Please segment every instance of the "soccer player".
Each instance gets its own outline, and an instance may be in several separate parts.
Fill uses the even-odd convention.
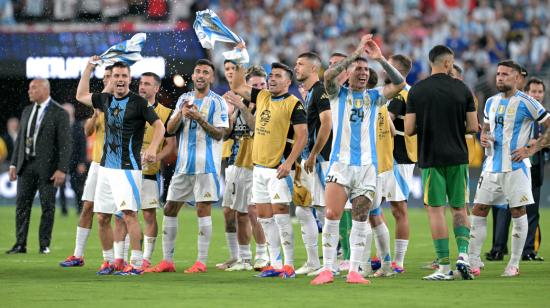
[[[288,89],[292,81],[293,73],[291,69],[282,63],[272,63],[267,90],[255,89],[245,83],[244,72],[243,68],[238,68],[230,89],[246,100],[256,105],[254,139],[252,153],[252,159],[254,164],[253,173],[252,202],[257,205],[259,220],[262,225],[268,244],[270,255],[271,266],[261,273],[259,277],[266,277],[279,276],[283,278],[295,277],[294,264],[294,243],[292,226],[289,213],[289,204],[292,200],[292,182],[291,171],[296,160],[305,147],[307,139],[307,129],[305,112],[303,106],[298,98],[288,93]],[[275,253],[279,247],[272,246],[278,242],[279,237],[284,253],[284,267]]]
[[[406,103],[408,92],[411,87],[407,84],[397,96],[391,99],[388,106],[389,114],[396,129],[396,134],[394,138],[393,151],[393,157],[395,161],[392,172],[387,173],[383,181],[383,185],[386,192],[387,200],[391,205],[391,210],[396,222],[394,249],[394,260],[392,267],[396,273],[401,273],[405,271],[404,266],[404,260],[408,245],[409,239],[409,226],[407,206],[407,202],[412,185],[414,165],[417,160],[416,136],[406,136],[404,133],[404,119],[406,111]],[[406,78],[412,67],[412,61],[406,55],[396,54],[390,57],[389,62]],[[392,82],[386,76],[385,84]]]
[[[378,107],[386,103],[387,98],[395,96],[405,85],[403,77],[383,56],[378,46],[372,39],[372,35],[366,35],[362,37],[359,45],[352,55],[325,72],[325,87],[330,99],[333,122],[333,140],[325,197],[327,209],[325,224],[323,230],[323,259],[324,269],[310,284],[317,285],[330,283],[334,280],[332,271],[338,239],[339,221],[347,200],[350,199],[352,204],[352,227],[350,235],[350,266],[347,278],[348,283],[368,284],[369,282],[358,273],[366,241],[368,211],[372,208],[376,187],[376,164],[377,158],[375,145],[376,141],[376,118]],[[378,62],[390,76],[392,83],[381,88],[366,90],[369,74],[367,59],[360,56],[364,53]],[[349,88],[338,84],[337,76],[346,69],[350,73]]]
[[[465,84],[449,75],[453,67],[454,59],[454,52],[446,46],[437,45],[428,53],[432,71],[431,76],[413,86],[409,91],[405,121],[405,134],[409,136],[418,135],[418,163],[422,171],[424,191],[424,202],[427,206],[433,240],[440,268],[423,279],[430,280],[454,280],[450,267],[448,229],[445,217],[445,206],[448,200],[452,214],[454,231],[459,253],[456,266],[463,279],[473,279],[468,261],[468,242],[470,232],[466,208],[468,175],[468,154],[466,145],[465,134],[477,132],[478,128],[473,96]]]
[[[232,152],[228,159],[228,167],[226,171],[226,186],[223,200],[224,214],[226,225],[226,237],[230,252],[230,260],[216,266],[229,271],[236,271],[256,269],[260,269],[268,265],[269,259],[265,237],[257,220],[254,207],[251,202],[252,184],[252,142],[253,130],[250,126],[254,127],[254,117],[251,112],[254,104],[244,104],[241,97],[230,91],[223,95],[229,107],[235,107],[234,112],[230,113],[230,121],[231,133],[228,137],[234,139]],[[246,74],[246,83],[260,82],[254,85],[266,88],[266,73],[261,67],[254,67]],[[224,64],[225,76],[231,84],[237,63],[227,59]],[[251,232],[253,228],[260,229],[253,232],[256,237],[256,262],[252,265],[250,246]],[[231,261],[238,259],[237,262]]]
[[[69,256],[63,261],[58,264],[62,267],[77,267],[84,266],[84,253],[92,226],[93,218],[94,197],[97,180],[97,174],[102,158],[104,142],[104,132],[105,128],[104,121],[104,117],[100,109],[94,109],[92,117],[85,122],[84,129],[86,136],[92,136],[95,132],[94,142],[92,152],[92,161],[90,165],[82,196],[83,205],[76,231],[75,249],[73,255]],[[104,73],[102,82],[104,87],[103,92],[109,93],[113,90],[110,83],[112,72],[112,66],[105,66]]]
[[[215,69],[211,61],[204,59],[199,59],[195,64],[192,76],[194,91],[182,94],[178,100],[175,111],[168,122],[167,131],[171,134],[179,132],[179,142],[177,166],[169,187],[167,202],[164,208],[163,239],[163,260],[155,266],[147,269],[147,272],[171,272],[175,271],[173,259],[174,249],[178,226],[177,216],[184,202],[189,203],[195,203],[198,220],[198,256],[196,262],[184,272],[186,273],[200,273],[208,271],[206,265],[212,231],[211,204],[219,200],[220,188],[219,178],[220,174],[223,137],[229,133],[229,128],[227,108],[225,100],[209,88],[214,80]]]
[[[158,230],[158,226],[156,218],[156,211],[160,204],[159,194],[160,182],[160,164],[162,160],[174,150],[176,141],[174,135],[165,133],[164,140],[157,150],[156,161],[143,164],[142,169],[143,177],[141,191],[141,208],[145,224],[143,243],[143,269],[149,268],[151,264],[151,259],[155,246]],[[139,95],[146,99],[153,108],[165,126],[172,112],[172,109],[165,107],[156,100],[157,93],[159,92],[161,84],[161,79],[157,74],[150,72],[146,72],[141,75],[139,83]],[[115,264],[124,262],[124,247],[127,231],[123,224],[121,229],[120,224],[116,224],[114,233],[115,241]],[[142,148],[142,152],[148,148],[154,135],[154,129],[151,125],[146,124]]]
[[[471,216],[472,226],[472,238],[469,246],[469,250],[473,272],[479,275],[480,259],[480,251],[486,237],[487,229],[487,215],[492,205],[508,204],[512,215],[512,233],[511,256],[502,276],[511,277],[519,275],[519,262],[521,258],[528,230],[528,223],[525,206],[534,203],[531,187],[530,164],[528,158],[547,145],[550,140],[550,116],[544,108],[538,101],[518,90],[517,85],[522,71],[516,61],[506,60],[499,63],[497,67],[496,84],[499,93],[489,98],[486,102],[484,110],[484,122],[481,137],[481,145],[486,148],[486,159],[483,170],[479,180]],[[547,131],[534,142],[529,142],[532,126],[536,122],[545,127]]]
[[[294,180],[301,183],[310,195],[307,203],[296,207],[296,213],[301,225],[302,237],[307,253],[307,261],[302,267],[296,270],[296,274],[308,274],[319,269],[320,265],[318,251],[318,227],[311,206],[324,207],[324,180],[327,169],[330,152],[332,117],[330,110],[330,103],[323,84],[319,79],[319,72],[321,68],[321,60],[318,55],[312,52],[307,52],[298,56],[295,67],[296,78],[298,82],[302,83],[304,89],[307,93],[304,101],[307,118],[308,130],[308,138],[307,145],[301,155],[302,161],[300,165],[300,178],[297,174]]]
[[[94,212],[98,212],[98,218],[101,244],[103,248],[104,262],[97,274],[109,274],[113,272],[113,245],[112,230],[110,224],[112,214],[121,210],[129,234],[132,249],[131,264],[122,270],[121,274],[128,275],[138,275],[144,272],[141,268],[143,255],[141,248],[141,230],[136,213],[140,203],[141,177],[141,161],[150,163],[155,161],[157,149],[164,135],[165,130],[162,123],[154,111],[153,107],[148,105],[147,100],[128,90],[131,79],[129,66],[121,61],[113,64],[112,72],[113,94],[108,93],[90,94],[89,89],[89,80],[92,70],[95,66],[92,61],[100,60],[98,56],[93,56],[83,72],[77,90],[76,99],[82,103],[92,107],[101,109],[104,113],[105,123],[105,140],[102,161],[99,169],[94,204]],[[150,145],[141,158],[140,153],[146,121],[156,129]]]

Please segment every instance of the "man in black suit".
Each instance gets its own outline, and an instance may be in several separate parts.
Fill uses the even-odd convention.
[[[7,254],[26,253],[27,236],[32,205],[35,194],[39,191],[42,213],[39,232],[40,253],[49,253],[55,210],[55,195],[57,188],[64,183],[71,154],[71,144],[69,120],[67,112],[50,97],[50,85],[47,79],[36,79],[30,82],[28,93],[32,103],[23,110],[21,118],[21,123],[9,171],[10,181],[18,180],[16,204],[16,242],[12,249],[8,250]]]

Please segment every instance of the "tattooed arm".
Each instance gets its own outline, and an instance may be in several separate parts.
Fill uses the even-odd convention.
[[[337,95],[340,88],[340,85],[337,77],[354,61],[364,53],[366,44],[373,36],[369,34],[362,37],[359,45],[355,51],[349,56],[337,64],[333,67],[327,70],[324,75],[324,80],[325,88],[330,97],[333,97]]]

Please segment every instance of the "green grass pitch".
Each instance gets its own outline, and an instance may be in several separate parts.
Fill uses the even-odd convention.
[[[548,307],[550,299],[550,260],[543,262],[521,262],[521,276],[509,279],[499,277],[507,261],[501,262],[487,262],[481,277],[473,281],[460,281],[440,282],[422,281],[421,277],[431,272],[419,267],[433,259],[434,253],[428,225],[427,215],[423,209],[414,209],[410,211],[411,238],[405,264],[407,272],[398,277],[371,279],[371,285],[346,285],[343,278],[337,278],[333,284],[322,286],[309,286],[310,276],[287,280],[274,278],[262,279],[253,277],[255,272],[226,273],[215,269],[214,264],[227,258],[222,212],[218,209],[213,211],[214,228],[207,273],[195,275],[182,274],[183,270],[194,262],[196,255],[196,243],[197,221],[193,209],[183,209],[179,216],[179,228],[175,256],[177,272],[126,277],[120,276],[97,276],[95,273],[101,261],[101,252],[95,222],[86,252],[86,265],[81,268],[60,268],[57,263],[73,252],[77,218],[73,212],[67,217],[56,216],[51,255],[38,255],[38,230],[40,210],[37,206],[33,210],[28,242],[28,253],[23,255],[7,255],[3,253],[14,243],[14,207],[0,207],[0,293],[1,307],[209,307],[355,307],[371,305],[375,307],[397,306],[404,307],[510,307],[518,306]],[[296,264],[298,268],[305,260],[305,254],[298,226],[295,222]],[[157,263],[162,256],[161,238],[159,237],[152,263]],[[550,243],[542,243],[541,256],[550,257]],[[541,210],[543,231],[549,232],[545,227],[550,210]],[[451,234],[451,258],[456,257],[456,246]],[[393,219],[386,209],[390,230],[393,235]],[[487,251],[491,240],[489,236],[483,251]]]

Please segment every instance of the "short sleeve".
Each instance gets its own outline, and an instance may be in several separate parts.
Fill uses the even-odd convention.
[[[149,105],[145,99],[144,99],[140,101],[142,108],[141,107],[143,119],[144,118],[150,125],[153,125],[159,118],[155,111],[153,106]]]
[[[228,128],[229,126],[228,113],[226,100],[221,97],[219,99],[215,99],[215,108],[213,122],[213,126],[215,127],[219,127]]]
[[[406,109],[406,113],[412,113],[416,114],[416,107],[415,96],[414,86],[409,92],[408,96],[407,97]]]
[[[491,107],[491,103],[492,105],[493,98],[491,97],[486,101],[484,109],[484,121],[485,123],[489,123],[489,114]]]
[[[252,88],[251,93],[251,103],[256,103],[257,101],[258,96],[261,91],[261,89]]]
[[[317,106],[319,114],[323,112],[331,109],[330,106],[330,102],[329,97],[324,88],[323,88],[319,90],[317,94]]]
[[[291,115],[291,124],[294,125],[303,124],[307,123],[307,119],[305,110],[304,109],[302,102],[298,102],[294,107],[294,108]]]
[[[540,123],[544,122],[547,118],[549,116],[547,112],[542,105],[536,100],[530,97],[526,97],[525,99],[524,97],[524,103],[526,106],[529,114],[532,119]]]
[[[476,110],[476,106],[474,98],[472,93],[469,89],[465,87],[466,89],[466,100],[467,98],[466,112],[475,112]]]
[[[104,112],[105,112],[106,106],[107,105],[106,102],[108,102],[110,97],[110,94],[106,93],[93,93],[92,96],[92,103],[93,107],[99,109]]]

